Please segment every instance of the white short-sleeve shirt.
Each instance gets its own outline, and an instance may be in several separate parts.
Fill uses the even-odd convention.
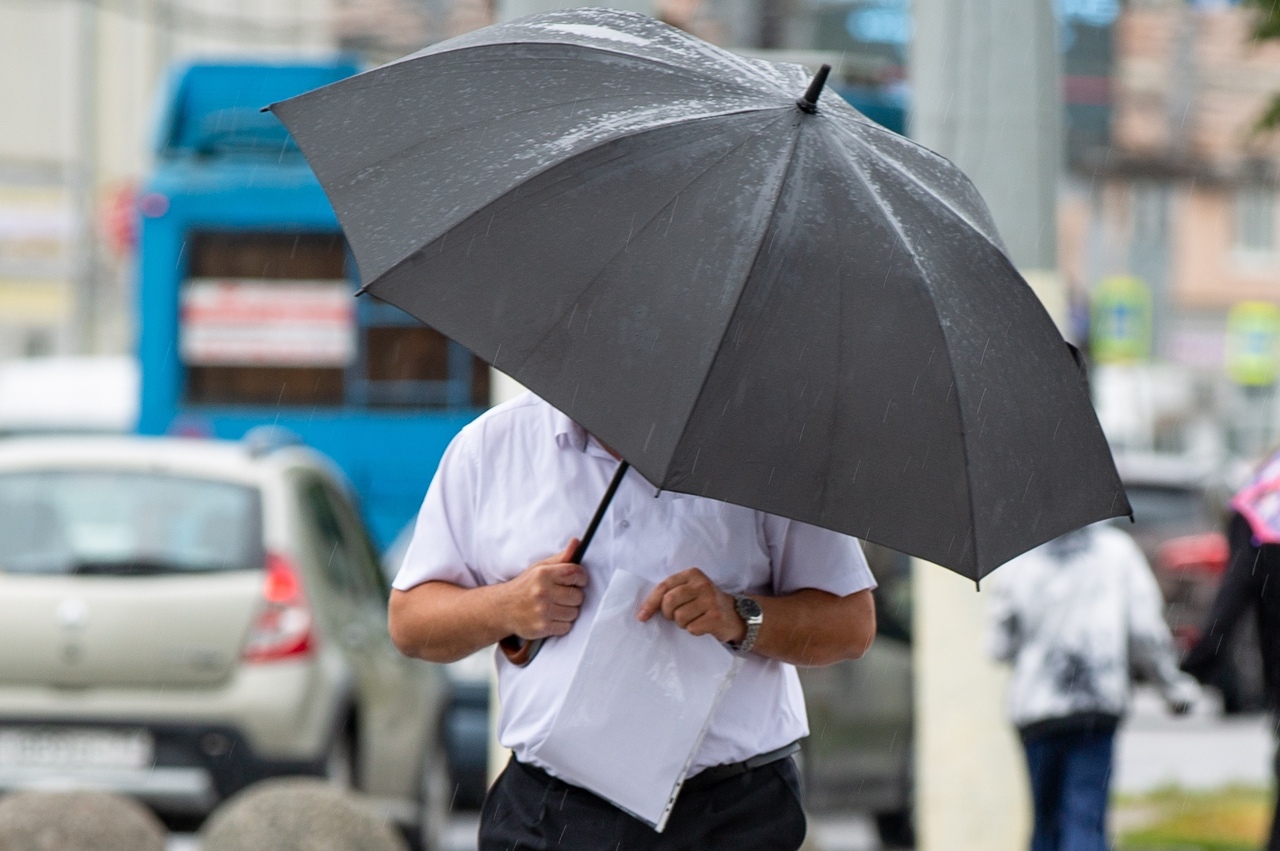
[[[500,699],[499,740],[523,761],[539,763],[528,751],[547,735],[558,698],[565,692],[582,654],[589,625],[614,569],[620,567],[655,582],[689,567],[698,567],[725,592],[781,595],[809,587],[844,596],[876,585],[857,541],[837,533],[715,500],[658,491],[633,470],[627,473],[583,561],[589,580],[578,622],[566,636],[549,639],[531,665],[517,668],[497,653]],[[484,413],[460,432],[447,449],[429,489],[394,587],[403,591],[433,579],[469,588],[511,580],[534,562],[562,551],[572,537],[581,537],[619,463],[576,423],[531,393]],[[719,706],[691,768],[691,774],[709,766],[740,761],[783,746],[808,734],[803,696],[794,666],[750,653]]]

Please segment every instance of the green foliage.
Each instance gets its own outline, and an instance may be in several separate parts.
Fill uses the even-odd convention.
[[[1257,17],[1254,23],[1253,34],[1257,40],[1280,39],[1280,0],[1243,0],[1242,5],[1251,8],[1256,11]]]
[[[1261,130],[1272,131],[1280,128],[1280,94],[1273,97],[1270,103],[1258,120],[1258,128]]]
[[[1116,802],[1117,808],[1139,816],[1130,828],[1121,830],[1116,842],[1116,851],[1255,851],[1263,842],[1270,815],[1271,793],[1265,790],[1234,787],[1210,792],[1190,792],[1174,789],[1162,790],[1146,796],[1122,799]]]
[[[1252,31],[1255,40],[1262,41],[1280,39],[1280,0],[1242,0],[1242,5],[1253,10],[1256,14]],[[1280,95],[1276,95],[1256,124],[1256,130],[1266,132],[1280,130]]]

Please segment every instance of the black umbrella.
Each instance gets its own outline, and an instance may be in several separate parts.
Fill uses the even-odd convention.
[[[469,33],[374,70],[270,107],[290,129],[329,195],[352,247],[367,291],[423,320],[526,385],[620,453],[657,487],[725,500],[865,538],[979,578],[1015,555],[1075,527],[1130,511],[1074,356],[1002,247],[988,212],[972,184],[946,160],[867,120],[799,68],[738,57],[645,16],[593,8],[538,15]]]

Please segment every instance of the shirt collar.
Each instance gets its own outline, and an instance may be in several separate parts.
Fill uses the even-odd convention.
[[[581,452],[586,452],[588,440],[586,431],[577,423],[557,409],[553,407],[555,428],[554,429],[556,442],[561,449],[574,448]]]
[[[612,459],[612,455],[579,424],[552,406],[554,412],[555,438],[558,445],[562,450],[572,448],[587,454]]]

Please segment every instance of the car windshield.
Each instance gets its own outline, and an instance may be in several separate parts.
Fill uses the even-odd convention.
[[[172,475],[130,471],[33,471],[0,475],[0,572],[33,574],[140,575],[258,569],[263,564],[259,496],[257,489],[233,483]]]

